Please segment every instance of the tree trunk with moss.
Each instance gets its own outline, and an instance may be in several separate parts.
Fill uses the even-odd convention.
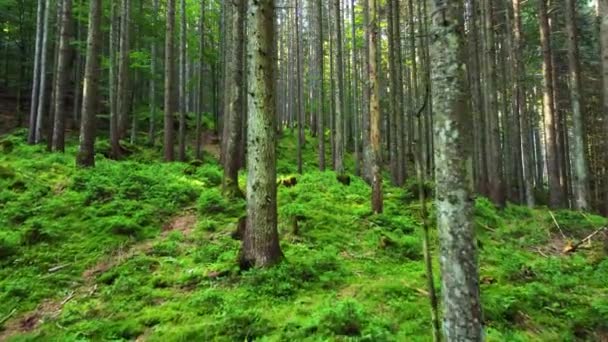
[[[279,243],[277,224],[276,148],[275,121],[275,108],[273,82],[274,62],[272,58],[274,26],[274,0],[249,0],[248,15],[248,26],[249,38],[247,42],[248,59],[247,64],[248,80],[247,93],[249,113],[247,140],[248,154],[247,207],[247,222],[243,242],[241,256],[241,266],[246,267],[268,267],[280,261],[283,256]]]
[[[101,36],[101,19],[102,9],[101,0],[91,0],[89,11],[89,22],[87,42],[87,46],[83,92],[82,112],[80,132],[80,144],[78,154],[76,160],[77,165],[81,167],[92,167],[95,163],[94,157],[95,157],[94,151],[96,120],[96,110],[98,87],[98,77],[100,60]]]
[[[437,1],[433,2],[431,59],[433,90],[432,94],[435,117],[434,135],[435,139],[436,193],[437,218],[440,244],[440,260],[444,314],[443,330],[447,341],[483,341],[476,244],[473,221],[472,168],[471,152],[472,134],[471,123],[467,103],[465,51],[462,1],[454,0]]]

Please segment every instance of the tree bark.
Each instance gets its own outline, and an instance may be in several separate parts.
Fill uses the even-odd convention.
[[[36,113],[35,135],[34,142],[36,144],[41,142],[43,131],[43,122],[47,104],[46,100],[47,78],[48,50],[49,23],[50,19],[51,4],[49,0],[45,0],[46,4],[44,8],[44,14],[42,34],[42,40],[40,54],[40,79]]]
[[[44,17],[46,1],[44,0],[38,0],[37,9],[36,36],[35,43],[34,60],[31,102],[30,109],[28,139],[28,144],[35,144],[36,138],[36,133],[38,100],[40,89],[40,71],[42,43],[43,19]]]
[[[317,45],[314,50],[316,54],[315,62],[318,68],[317,83],[317,109],[319,133],[318,135],[319,147],[319,167],[320,171],[325,171],[325,119],[324,114],[325,98],[324,75],[324,50],[323,17],[323,4],[322,0],[315,0],[316,6],[316,22],[315,22],[318,35],[316,40]]]
[[[151,73],[149,89],[149,113],[150,111],[148,134],[148,144],[154,147],[156,136],[156,111],[157,107],[156,102],[156,89],[157,67],[157,62],[158,56],[156,40],[153,40],[151,44],[151,52],[150,73]],[[153,5],[153,15],[159,12],[159,0],[154,0]]]
[[[242,117],[243,99],[242,95],[243,79],[243,54],[244,44],[243,27],[245,19],[245,0],[237,0],[230,3],[231,9],[231,21],[227,24],[231,26],[229,30],[232,47],[229,51],[230,55],[228,57],[231,61],[228,67],[227,82],[230,89],[228,107],[225,113],[227,120],[225,124],[223,140],[225,140],[224,163],[224,168],[223,191],[227,196],[241,195],[240,191],[238,187],[238,171],[240,167],[239,154],[239,148],[242,137]]]
[[[344,160],[344,140],[345,136],[344,115],[344,83],[343,60],[342,33],[340,0],[334,0],[335,10],[335,33],[336,51],[335,55],[336,81],[337,81],[335,95],[335,172],[340,175],[345,173]]]
[[[174,110],[172,97],[173,93],[174,85],[174,44],[173,44],[175,24],[175,0],[167,0],[167,11],[165,45],[165,72],[164,107],[164,157],[165,161],[169,162],[174,160],[174,129],[173,125],[174,120],[173,116]]]
[[[602,76],[602,108],[604,125],[603,130],[603,136],[608,137],[608,0],[598,0],[600,31],[601,60]],[[604,199],[600,209],[602,210],[604,215],[608,216],[608,139],[603,138],[603,156],[599,157],[603,159],[603,167],[604,171],[603,180],[603,187]]]
[[[95,141],[96,117],[96,110],[98,87],[98,77],[100,60],[101,36],[101,21],[102,7],[101,0],[91,0],[89,10],[89,21],[87,41],[87,48],[85,68],[85,73],[83,85],[83,93],[82,112],[80,132],[80,142],[79,151],[76,160],[77,165],[81,167],[93,167],[95,163],[94,145]]]
[[[549,182],[550,207],[557,208],[563,206],[564,200],[563,188],[560,183],[560,167],[558,159],[558,152],[555,119],[555,110],[553,93],[552,54],[550,32],[547,11],[547,0],[539,0],[539,18],[540,32],[543,60],[543,102],[544,124],[546,143],[546,154],[547,170]]]
[[[111,0],[111,17],[109,45],[109,93],[110,115],[110,135],[111,153],[113,158],[117,159],[121,156],[120,142],[119,144],[120,136],[118,125],[118,97],[117,86],[118,80],[116,52],[118,48],[120,25],[119,21],[120,17],[118,7],[118,0]]]
[[[121,5],[121,20],[120,27],[118,73],[117,90],[117,104],[118,132],[119,138],[123,138],[126,136],[129,111],[129,83],[130,63],[129,59],[130,53],[130,49],[129,45],[130,39],[130,0],[122,0]]]
[[[201,121],[204,114],[204,87],[205,49],[205,11],[206,1],[202,0],[200,6],[200,24],[199,28],[200,32],[199,53],[199,68],[198,83],[199,91],[198,95],[199,97],[197,114],[196,125],[196,135],[195,158],[202,161],[203,155],[202,150],[203,146]]]
[[[369,13],[369,21],[367,29],[367,38],[369,41],[369,53],[368,57],[369,63],[370,87],[370,141],[372,153],[372,163],[371,167],[372,185],[372,195],[371,204],[372,210],[376,213],[382,213],[383,209],[382,177],[381,170],[381,140],[380,133],[381,121],[379,91],[379,85],[377,60],[376,55],[378,47],[378,32],[377,15],[376,0],[366,0],[367,6]]]
[[[294,28],[295,32],[295,47],[297,75],[296,85],[297,89],[296,99],[297,101],[297,106],[296,110],[297,114],[298,136],[297,143],[297,165],[298,173],[302,174],[303,163],[302,158],[302,149],[305,142],[304,129],[305,122],[304,115],[304,111],[302,91],[302,70],[303,66],[302,63],[300,21],[301,12],[299,0],[295,0],[295,11],[294,20],[295,24]]]
[[[500,134],[498,118],[496,83],[496,59],[494,21],[494,0],[485,0],[486,6],[484,13],[486,40],[485,44],[486,50],[486,82],[485,86],[486,90],[485,96],[486,96],[485,118],[488,149],[487,151],[488,157],[487,168],[489,187],[489,197],[497,206],[502,207],[505,205],[505,195],[501,153]]]
[[[65,144],[65,125],[66,113],[65,99],[67,91],[69,72],[68,72],[71,62],[71,52],[70,43],[72,19],[72,0],[63,0],[61,19],[59,42],[59,51],[55,90],[55,110],[53,130],[52,141],[52,149],[56,151],[64,152]]]
[[[571,0],[566,0],[566,27],[568,39],[568,58],[570,74],[570,90],[572,110],[573,136],[572,144],[573,150],[574,177],[572,178],[574,201],[574,208],[581,210],[588,210],[589,192],[588,167],[585,150],[583,118],[581,75],[579,59],[577,31],[576,24],[576,14],[575,1]]]
[[[515,110],[517,111],[520,122],[521,156],[523,162],[522,173],[524,188],[524,196],[526,204],[532,208],[535,204],[533,186],[534,177],[533,174],[533,151],[530,136],[530,120],[528,111],[526,105],[524,64],[522,62],[522,34],[521,5],[520,0],[512,0],[513,12],[513,53],[514,75],[515,82],[513,84],[513,90],[515,98]]]
[[[249,0],[248,19],[248,31],[250,35],[247,41],[248,60],[247,67],[249,76],[247,90],[250,113],[248,125],[248,167],[247,190],[247,219],[241,254],[241,265],[245,267],[267,267],[275,264],[281,260],[283,256],[279,243],[277,224],[276,154],[275,117],[273,81],[274,63],[272,59],[274,24],[273,16],[274,8],[274,0]]]
[[[187,29],[186,18],[186,0],[180,0],[180,36],[179,59],[179,107],[180,117],[179,115],[178,156],[178,161],[185,161],[186,151],[186,122],[187,100],[186,85],[187,81],[186,66],[187,62],[186,57],[186,51],[187,47],[186,42]]]
[[[474,235],[470,145],[472,141],[470,118],[468,114],[465,84],[465,55],[462,1],[448,0],[444,2],[433,2],[431,61],[432,65],[433,97],[435,122],[436,204],[440,246],[440,260],[444,316],[443,330],[447,341],[482,341],[483,337],[477,261],[476,240]]]

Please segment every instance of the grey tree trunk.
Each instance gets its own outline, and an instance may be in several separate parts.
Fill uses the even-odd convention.
[[[223,137],[225,146],[225,150],[223,151],[224,165],[223,192],[228,196],[241,195],[238,185],[238,171],[241,165],[239,158],[239,147],[242,137],[242,121],[243,93],[242,89],[243,85],[243,56],[244,42],[243,29],[245,18],[245,12],[246,0],[237,0],[229,4],[232,8],[231,21],[227,24],[231,26],[229,30],[230,34],[228,39],[232,40],[229,58],[227,79],[227,83],[230,90],[228,100],[228,107],[225,113],[226,118]]]
[[[202,161],[203,155],[202,150],[203,146],[202,135],[202,122],[201,124],[203,113],[205,96],[204,87],[205,55],[204,57],[205,49],[205,12],[206,0],[201,0],[200,11],[200,22],[199,31],[200,37],[199,54],[199,60],[198,89],[199,87],[198,95],[199,97],[196,124],[196,135],[195,158]]]
[[[582,106],[582,93],[578,46],[577,30],[576,25],[576,9],[574,0],[566,0],[566,27],[568,38],[568,57],[570,73],[570,90],[572,110],[573,136],[572,140],[574,172],[572,181],[574,193],[574,207],[580,210],[584,210],[588,209],[589,193],[588,166],[586,157],[585,148]]]
[[[380,135],[381,121],[379,91],[380,83],[378,77],[378,70],[376,54],[378,47],[378,32],[376,0],[366,0],[367,6],[369,13],[369,22],[366,30],[369,47],[369,52],[368,59],[369,63],[370,91],[369,111],[370,115],[370,140],[372,155],[371,173],[372,179],[372,193],[371,204],[372,210],[376,213],[382,213],[383,209],[382,177],[381,170],[381,162],[382,158],[381,151],[381,139]]]
[[[281,260],[283,256],[280,248],[277,227],[276,149],[274,96],[273,83],[274,62],[271,57],[273,48],[274,0],[249,0],[247,20],[249,36],[247,43],[248,59],[247,63],[248,81],[247,94],[249,105],[248,140],[247,215],[246,227],[243,241],[241,257],[241,265],[245,267],[267,267],[275,264]]]
[[[118,65],[117,95],[116,93],[117,104],[118,132],[119,138],[124,138],[127,133],[127,124],[130,110],[129,99],[129,83],[130,63],[129,59],[130,55],[130,49],[129,45],[130,39],[130,0],[122,0],[121,5],[121,14]]]
[[[343,59],[341,15],[340,0],[334,0],[335,10],[335,40],[336,46],[335,61],[336,75],[337,81],[335,95],[335,163],[335,172],[338,174],[344,174],[345,170],[344,163],[344,139],[345,135],[344,128],[344,101],[344,88]]]
[[[298,136],[297,143],[297,163],[298,173],[302,175],[302,148],[305,143],[304,128],[305,124],[303,99],[302,90],[302,69],[303,67],[302,62],[301,41],[300,22],[301,12],[299,0],[295,0],[295,11],[294,20],[295,24],[294,28],[295,32],[295,54],[297,73],[296,71],[297,76],[296,83],[297,91],[296,95],[297,105],[296,109],[297,115]]]
[[[598,0],[599,4],[600,39],[601,53],[602,82],[602,104],[604,124],[603,133],[604,131],[604,136],[608,136],[608,0]],[[604,179],[603,183],[604,201],[601,209],[605,215],[608,215],[608,140],[604,138],[603,147]]]
[[[42,40],[40,54],[40,79],[37,106],[34,143],[37,144],[41,141],[43,133],[43,121],[46,110],[46,96],[48,49],[49,23],[50,19],[51,3],[49,0],[45,0],[44,14],[42,34]]]
[[[156,40],[153,40],[151,46],[151,52],[150,73],[151,73],[149,89],[149,113],[150,111],[148,134],[148,143],[153,147],[155,143],[156,129],[156,111],[157,107],[156,102],[156,85],[157,63],[157,47]],[[153,13],[158,13],[159,7],[159,0],[154,0],[153,7]]]
[[[34,60],[32,90],[30,110],[29,120],[28,143],[34,145],[36,132],[38,99],[40,88],[40,67],[42,39],[43,20],[45,4],[45,0],[38,0],[37,9],[36,37],[35,42]]]
[[[117,67],[116,52],[118,49],[119,33],[120,29],[118,4],[118,0],[111,0],[111,17],[109,45],[109,93],[110,115],[110,135],[111,153],[114,158],[118,159],[121,154],[121,150],[119,142],[120,138],[118,126],[117,91]]]
[[[533,151],[530,136],[530,123],[529,114],[525,103],[526,99],[525,91],[524,66],[522,62],[522,30],[521,9],[520,0],[512,0],[513,12],[513,58],[515,78],[513,93],[515,93],[516,109],[519,113],[521,132],[521,150],[523,154],[521,157],[523,161],[523,171],[524,195],[526,204],[530,207],[535,206],[534,193],[533,158],[531,158]]]
[[[465,54],[462,1],[448,0],[444,2],[432,2],[432,33],[431,57],[435,122],[434,130],[436,175],[436,201],[440,248],[440,260],[444,317],[443,330],[447,341],[482,341],[483,337],[477,261],[476,240],[474,235],[471,158],[470,148],[472,141],[472,134],[470,118],[468,114],[465,79]]]
[[[173,44],[175,24],[175,0],[168,0],[167,3],[166,34],[165,39],[165,67],[164,112],[164,159],[169,162],[174,160],[174,133],[173,122],[174,104],[172,99],[174,86],[174,44]]]
[[[319,133],[318,132],[319,148],[319,167],[320,171],[325,171],[325,123],[324,108],[325,104],[324,69],[324,50],[323,17],[323,5],[322,0],[315,0],[316,6],[316,22],[317,38],[316,43],[317,45],[314,50],[316,54],[315,61],[318,67],[317,84],[317,109]]]
[[[543,102],[544,124],[546,145],[546,154],[547,170],[549,181],[550,207],[562,207],[564,200],[563,189],[560,183],[560,167],[558,157],[558,150],[556,133],[555,112],[554,99],[553,94],[554,90],[552,70],[552,58],[551,41],[547,11],[547,0],[539,0],[539,18],[540,34],[543,57]]]
[[[87,49],[85,67],[85,73],[83,85],[83,93],[82,112],[80,132],[80,142],[79,151],[76,160],[77,165],[81,167],[92,167],[95,163],[94,145],[95,141],[96,117],[96,110],[98,87],[98,77],[100,60],[101,36],[101,17],[102,11],[101,0],[91,0],[89,10],[89,21],[87,41]]]
[[[504,181],[502,170],[502,163],[500,137],[501,137],[499,128],[496,83],[497,78],[495,61],[496,57],[494,34],[494,0],[486,0],[485,16],[486,50],[486,77],[485,82],[486,95],[485,117],[488,148],[488,160],[487,164],[488,170],[489,191],[490,197],[495,204],[501,207],[505,205]]]
[[[179,142],[178,151],[178,161],[185,161],[186,151],[186,122],[187,100],[186,86],[187,80],[186,68],[187,62],[186,51],[187,47],[186,42],[187,35],[186,12],[186,0],[180,0],[180,36],[179,59],[179,114],[180,112],[179,121],[179,134],[178,138]]]
[[[56,151],[64,152],[65,144],[65,126],[66,112],[65,99],[67,91],[69,72],[68,72],[71,62],[71,53],[70,42],[72,19],[72,0],[63,0],[62,8],[59,41],[59,50],[57,71],[55,87],[55,110],[53,130],[52,141],[52,149]]]

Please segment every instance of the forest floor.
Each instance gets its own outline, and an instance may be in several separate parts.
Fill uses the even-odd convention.
[[[420,207],[412,183],[400,189],[385,183],[385,213],[376,216],[370,211],[370,186],[355,176],[348,187],[338,182],[333,172],[317,172],[315,139],[310,137],[304,156],[304,175],[295,175],[295,138],[287,132],[280,141],[278,169],[280,178],[297,176],[297,186],[279,186],[279,229],[286,261],[269,270],[240,271],[235,261],[241,243],[230,236],[245,212],[245,201],[224,199],[220,192],[222,173],[214,157],[217,147],[210,147],[203,163],[160,163],[161,149],[128,147],[133,153],[123,161],[112,161],[102,156],[107,143],[98,143],[97,167],[86,171],[74,168],[75,143],[70,144],[66,154],[47,153],[42,146],[25,146],[23,131],[0,139],[0,341],[131,341],[431,341],[430,320],[422,256]],[[511,205],[500,211],[484,198],[477,198],[475,208],[484,319],[488,341],[608,341],[608,235],[599,233],[573,253],[563,254],[563,250],[608,223],[606,218],[564,210],[554,212]],[[433,228],[432,243],[436,259],[437,239]],[[439,290],[438,268],[435,263],[436,286]],[[298,231],[293,230],[294,216],[298,219]],[[244,173],[239,180],[244,189]]]

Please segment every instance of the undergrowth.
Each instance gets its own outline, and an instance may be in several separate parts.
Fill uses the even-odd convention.
[[[39,328],[12,336],[13,341],[86,341],[90,340],[209,341],[430,341],[430,320],[422,258],[420,206],[416,201],[415,186],[396,188],[385,182],[385,213],[376,216],[370,211],[370,186],[355,176],[348,187],[336,181],[336,173],[316,171],[316,138],[307,137],[305,174],[295,174],[295,138],[286,130],[279,146],[279,178],[296,177],[296,186],[279,185],[279,230],[285,261],[272,269],[240,271],[236,262],[241,243],[232,237],[239,220],[245,216],[244,200],[227,200],[220,195],[221,169],[208,157],[204,163],[158,163],[156,150],[142,148],[120,162],[109,160],[99,153],[96,169],[75,169],[73,144],[65,154],[49,154],[40,147],[24,145],[22,136],[9,136],[11,151],[0,153],[0,319],[16,308],[18,316],[36,308],[44,299],[60,302],[76,291],[77,295],[65,302],[57,316],[47,317]],[[554,224],[548,210],[510,205],[499,211],[486,199],[478,198],[475,208],[484,319],[488,341],[597,340],[608,328],[608,302],[606,298],[608,267],[605,252],[597,242],[568,256],[561,254],[562,233],[574,242],[607,223],[604,218],[567,211],[554,212],[562,232]],[[184,210],[195,210],[198,219],[191,231],[179,230],[161,233],[172,217],[183,215]],[[88,279],[82,273],[98,264],[106,255],[125,254],[114,264]],[[433,253],[437,251],[436,232],[431,230]],[[434,228],[434,209],[430,206],[430,222]],[[435,284],[440,292],[437,263]],[[245,178],[241,174],[240,185],[244,189]]]

